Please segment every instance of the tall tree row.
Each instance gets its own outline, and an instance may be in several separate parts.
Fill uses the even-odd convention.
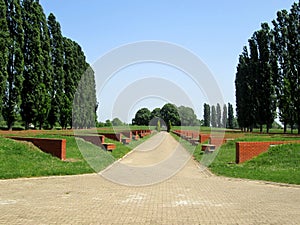
[[[203,116],[204,126],[209,127],[211,126],[215,128],[217,127],[220,128],[227,128],[232,129],[235,127],[234,124],[234,115],[233,108],[231,103],[228,103],[228,108],[226,104],[225,103],[222,110],[220,105],[218,102],[216,106],[212,105],[211,107],[208,103],[204,103],[204,114]]]
[[[76,90],[83,73],[87,73],[89,87],[91,91],[95,91],[94,72],[87,63],[83,52],[80,46],[75,42],[67,38],[63,37],[60,25],[52,13],[46,18],[43,9],[38,0],[0,0],[0,37],[1,41],[0,70],[1,81],[0,86],[0,98],[2,102],[2,115],[6,122],[9,130],[11,129],[15,121],[21,117],[26,129],[32,124],[38,128],[52,128],[57,124],[64,128],[72,125],[72,106]],[[85,106],[89,109],[90,105],[93,107],[92,112],[94,118],[96,99],[94,94],[90,93]],[[86,123],[83,127],[90,127],[92,123]]]
[[[260,30],[256,31],[248,41],[249,45],[244,47],[238,63],[235,83],[236,87],[236,98],[238,122],[242,129],[252,131],[254,126],[259,126],[261,133],[263,125],[266,125],[268,133],[271,125],[276,117],[276,108],[278,108],[280,121],[284,124],[284,132],[289,124],[293,130],[295,122],[299,128],[300,122],[300,105],[299,66],[300,56],[299,52],[300,13],[299,3],[294,3],[290,12],[283,10],[277,13],[277,18],[273,22],[272,30],[267,23],[263,23]]]

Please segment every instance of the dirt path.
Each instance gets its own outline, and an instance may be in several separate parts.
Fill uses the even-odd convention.
[[[150,224],[299,224],[300,218],[300,187],[283,187],[278,185],[266,184],[262,182],[217,177],[206,171],[200,170],[197,165],[169,134],[161,133],[139,147],[125,158],[101,173],[105,178],[100,175],[94,174],[74,176],[5,180],[0,180],[0,224]],[[108,181],[109,177],[125,183],[132,182],[131,184],[139,185],[149,182],[148,186],[136,186],[122,185]],[[164,170],[171,170],[179,167],[174,161],[180,163],[187,161],[177,174],[164,172]],[[162,178],[161,173],[165,175],[171,175],[168,179],[158,182]],[[152,174],[147,173],[153,168]],[[119,171],[123,175],[116,175]],[[122,171],[123,167],[128,171]],[[143,178],[149,175],[151,178]]]

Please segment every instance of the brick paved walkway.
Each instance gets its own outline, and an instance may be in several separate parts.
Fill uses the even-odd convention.
[[[260,182],[226,178],[213,176],[207,171],[200,170],[194,161],[189,160],[183,169],[173,177],[157,184],[139,187],[121,185],[111,182],[96,174],[73,176],[4,180],[0,180],[0,224],[139,224],[300,224],[300,187],[296,186],[287,187]],[[134,153],[123,160],[133,164]]]

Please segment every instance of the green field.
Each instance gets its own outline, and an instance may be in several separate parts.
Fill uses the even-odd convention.
[[[45,138],[53,138],[66,139],[67,141],[66,161],[62,161],[59,159],[41,151],[31,143],[12,140],[3,137],[9,134],[5,132],[0,135],[0,162],[1,166],[0,171],[0,179],[16,178],[21,177],[30,177],[56,175],[71,175],[89,173],[98,172],[105,168],[117,159],[122,157],[130,151],[136,146],[149,138],[151,136],[147,136],[137,141],[133,141],[128,145],[123,145],[122,143],[108,139],[105,141],[116,144],[116,148],[112,153],[104,150],[92,144],[74,136],[64,136],[71,133],[68,131],[38,131],[36,132],[28,132],[12,133],[9,135],[16,136],[21,136]]]
[[[270,181],[294,184],[300,184],[300,144],[294,144],[280,145],[270,148],[267,152],[263,153],[256,157],[250,160],[240,164],[235,164],[235,141],[231,141],[221,147],[214,161],[209,167],[210,170],[217,175],[239,178],[245,178],[249,179]]]

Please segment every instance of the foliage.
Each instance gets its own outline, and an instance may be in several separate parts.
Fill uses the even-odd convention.
[[[163,120],[165,121],[167,126],[167,130],[170,131],[172,126],[177,126],[181,125],[180,117],[176,105],[170,103],[166,103],[162,108],[160,112]]]
[[[118,118],[114,118],[111,123],[112,123],[113,126],[121,126],[125,124]]]
[[[181,125],[184,126],[199,126],[199,123],[193,109],[189,107],[181,106],[179,107],[178,108],[178,112],[180,117]]]
[[[95,85],[94,72],[92,68],[88,67],[84,73],[83,73],[74,96],[73,107],[72,114],[73,112],[72,123],[72,127],[75,128],[81,128],[79,129],[86,128],[94,127],[97,125],[95,124],[96,118],[96,108],[97,102],[95,90],[96,89]]]
[[[161,131],[161,124],[159,119],[157,122],[156,130],[159,132]]]
[[[235,127],[234,124],[234,118],[233,105],[230,103],[228,103],[228,127],[229,129],[233,129]]]
[[[152,110],[151,113],[150,119],[152,120],[154,118],[161,118],[160,110],[162,110],[160,108],[156,108]]]
[[[87,100],[77,112],[83,113],[84,123],[82,126],[94,126],[95,121],[89,123],[95,116],[97,102],[95,96],[94,73],[86,62],[84,54],[80,46],[74,41],[62,36],[60,24],[56,20],[55,16],[51,13],[47,20],[42,7],[38,0],[6,0],[0,2],[0,11],[1,15],[0,24],[1,53],[3,57],[0,56],[0,81],[0,94],[1,104],[0,111],[7,124],[8,129],[12,129],[12,127],[17,120],[21,116],[27,130],[31,124],[40,129],[44,127],[53,128],[58,121],[62,128],[72,127],[72,105],[79,82],[83,74],[88,74],[85,78],[88,83],[83,86],[88,89],[79,97],[83,100],[85,96]]]
[[[217,102],[216,111],[216,125],[219,129],[220,128],[222,127],[221,120],[222,116],[220,104],[218,103]]]
[[[216,107],[213,105],[211,108],[211,123],[212,127],[217,127],[217,120]]]
[[[227,116],[228,112],[226,104],[224,104],[223,107],[222,122],[222,127],[224,128],[228,127],[227,126],[228,117]]]
[[[293,4],[290,12],[284,10],[277,12],[277,19],[273,21],[273,29],[271,29],[267,23],[263,23],[260,30],[256,31],[249,40],[249,54],[247,46],[244,47],[238,63],[235,83],[236,87],[236,93],[237,113],[239,125],[243,129],[252,131],[257,123],[260,127],[260,132],[262,132],[263,125],[266,125],[267,133],[276,116],[276,106],[278,107],[280,120],[284,125],[284,133],[288,124],[293,128],[295,123],[299,126],[300,122],[300,102],[299,67],[300,48],[299,44],[300,18],[300,2]],[[300,133],[300,128],[297,132]]]
[[[210,113],[211,115],[210,110],[210,105],[205,103],[204,104],[204,126],[206,127],[210,127]]]
[[[48,26],[50,37],[50,44],[51,50],[50,50],[53,69],[51,88],[50,92],[51,98],[51,108],[48,117],[48,122],[51,129],[53,128],[55,124],[62,115],[59,114],[65,113],[64,110],[60,110],[61,108],[60,106],[66,101],[68,101],[64,98],[65,93],[63,92],[64,88],[65,81],[64,66],[64,48],[63,37],[61,31],[60,23],[56,21],[55,15],[51,13],[48,17]]]
[[[6,19],[7,15],[7,8],[4,0],[1,0],[0,3],[0,50],[1,48],[0,57],[0,115],[2,111],[3,102],[3,98],[5,93],[7,76],[8,55],[9,53],[8,49],[9,37],[9,32],[7,23]]]
[[[8,52],[6,53],[8,57],[7,66],[7,72],[8,76],[6,80],[5,93],[3,104],[3,116],[6,121],[8,129],[11,130],[14,123],[16,121],[19,110],[21,99],[21,90],[23,81],[24,61],[24,57],[22,52],[24,45],[24,35],[21,8],[19,0],[12,1],[6,1],[7,9],[7,21],[9,33],[9,39],[7,40],[8,48]]]
[[[149,124],[151,117],[151,113],[149,109],[147,108],[143,108],[139,110],[138,110],[135,115],[135,119],[134,117],[133,122],[132,124],[135,125],[149,125]]]

